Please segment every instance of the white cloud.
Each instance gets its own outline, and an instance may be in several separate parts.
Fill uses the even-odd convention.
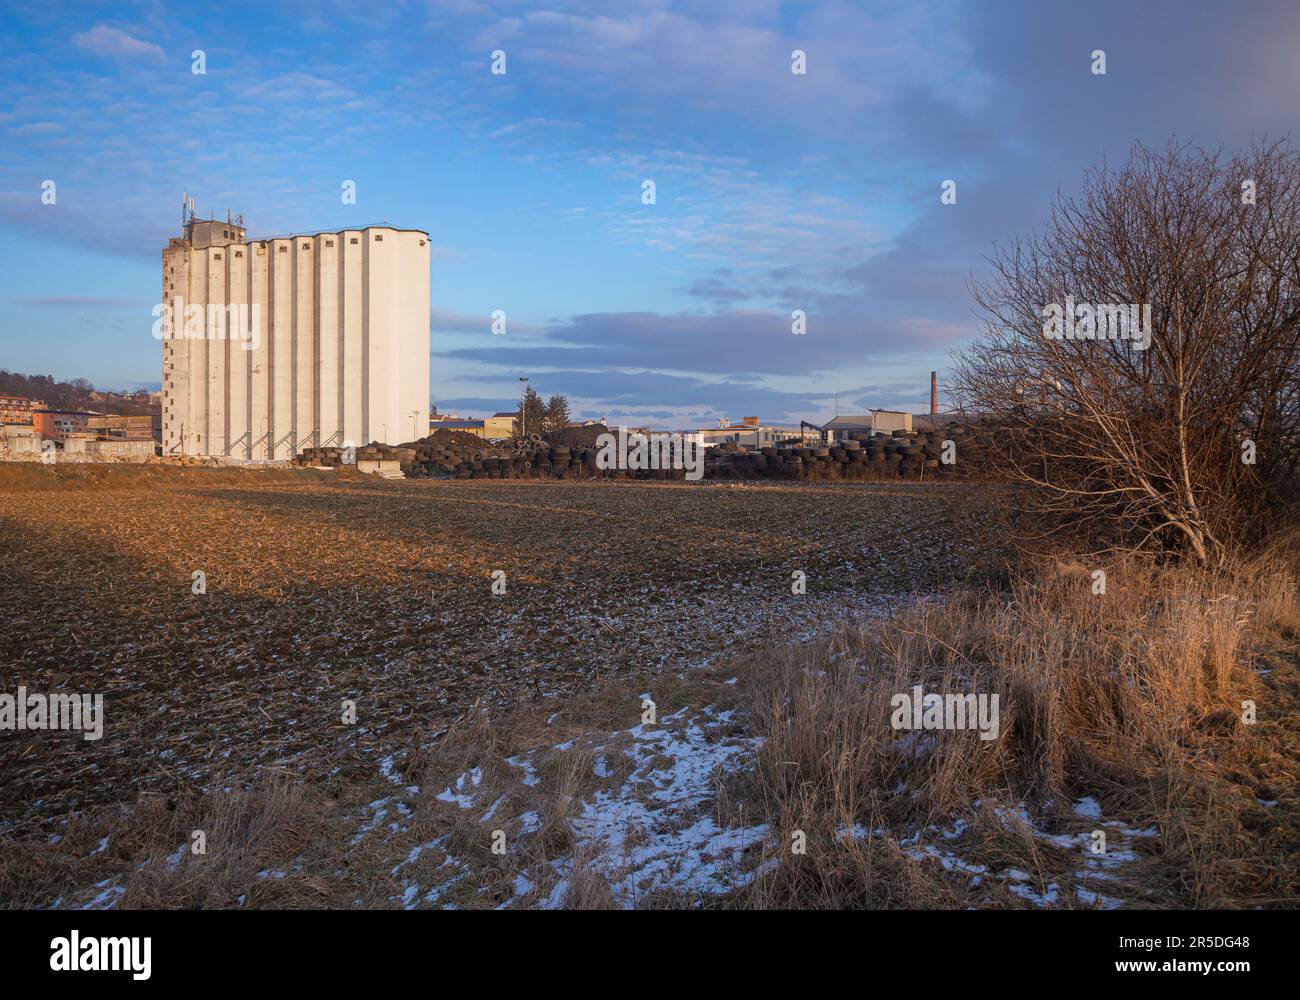
[[[88,31],[74,34],[72,39],[74,46],[93,54],[113,57],[163,59],[164,55],[163,49],[156,44],[137,39],[118,29],[102,24],[98,24]]]

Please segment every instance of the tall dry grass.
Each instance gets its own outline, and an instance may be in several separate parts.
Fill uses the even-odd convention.
[[[820,650],[775,650],[750,676],[751,709],[763,746],[751,793],[766,802],[782,845],[800,830],[809,838],[808,863],[782,864],[749,895],[750,906],[947,905],[955,902],[948,879],[918,886],[916,866],[901,864],[896,845],[906,832],[964,815],[971,822],[982,860],[1036,864],[1034,835],[991,814],[992,804],[1023,804],[1039,829],[1053,829],[1083,794],[1098,798],[1107,816],[1158,829],[1154,856],[1140,867],[1137,905],[1267,905],[1296,900],[1295,854],[1283,858],[1282,841],[1294,851],[1294,820],[1262,806],[1296,784],[1296,761],[1283,729],[1298,707],[1283,688],[1266,685],[1256,668],[1271,646],[1287,646],[1300,630],[1293,545],[1278,545],[1268,554],[1216,571],[1128,562],[1107,567],[1106,594],[1094,596],[1089,566],[1042,565],[1019,572],[1004,589],[961,591],[943,602],[922,603],[859,632],[841,634]],[[985,742],[973,731],[904,734],[890,727],[890,698],[918,684],[928,693],[997,693],[1001,710],[1001,737]],[[885,834],[874,838],[846,838],[853,825]],[[1259,722],[1241,721],[1246,701],[1255,702]]]
[[[128,909],[179,909],[220,908],[250,905],[294,907],[326,905],[339,900],[321,883],[305,885],[301,877],[283,881],[281,867],[337,835],[327,824],[325,803],[305,796],[302,784],[272,771],[253,787],[220,787],[205,795],[193,789],[173,796],[148,795],[130,804],[76,815],[58,841],[7,838],[0,842],[0,907],[82,906],[98,895],[98,908],[110,905]],[[203,855],[192,853],[195,831],[203,832]],[[257,874],[275,868],[276,876]]]

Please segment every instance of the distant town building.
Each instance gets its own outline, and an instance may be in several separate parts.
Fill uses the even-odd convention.
[[[90,400],[98,402],[115,402],[128,403],[136,405],[148,405],[155,394],[145,390],[139,390],[127,393],[108,390],[103,391],[95,390],[89,393]]]
[[[731,423],[721,419],[716,427],[700,428],[697,432],[698,438],[706,447],[731,442],[751,447],[769,447],[781,442],[800,438],[801,434],[798,428],[772,425],[763,425],[757,416],[746,416],[739,424]]]
[[[17,396],[0,396],[0,424],[33,424],[32,411],[37,408],[42,408],[46,405],[42,400]]]
[[[162,254],[163,337],[162,440],[164,454],[216,455],[258,460],[293,458],[304,447],[403,441],[419,436],[429,410],[429,251],[426,231],[377,226],[248,241],[242,221],[197,220],[187,207],[182,236],[173,238]]]
[[[515,425],[519,418],[519,411],[515,412],[499,412],[484,420],[485,435],[490,439],[501,439],[515,436]],[[540,433],[541,428],[528,428],[528,433]]]
[[[62,443],[69,435],[89,432],[89,419],[98,415],[85,411],[50,409],[38,409],[32,411],[32,423],[36,436],[42,440],[51,440]]]

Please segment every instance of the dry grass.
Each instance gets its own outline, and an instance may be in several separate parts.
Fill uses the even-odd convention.
[[[0,852],[0,897],[8,906],[27,908],[52,905],[139,908],[217,908],[238,906],[324,905],[332,899],[329,887],[296,873],[289,884],[257,873],[274,870],[328,842],[327,806],[319,798],[309,799],[301,785],[283,776],[271,775],[253,789],[228,786],[215,794],[190,794],[177,798],[147,795],[129,805],[76,815],[59,841],[7,840]],[[203,854],[192,853],[194,831],[203,831]]]
[[[1007,593],[960,593],[943,605],[925,605],[860,633],[840,636],[815,658],[799,652],[773,653],[753,685],[753,718],[764,743],[754,791],[768,803],[784,843],[795,829],[808,833],[810,865],[785,866],[749,900],[764,906],[897,905],[899,900],[948,905],[950,886],[928,896],[902,878],[890,850],[843,849],[841,830],[854,823],[885,831],[885,843],[961,816],[972,825],[958,841],[962,860],[996,870],[1014,866],[1065,886],[1080,857],[1058,858],[1026,829],[1014,830],[993,811],[1023,804],[1039,829],[1051,834],[1092,828],[1069,808],[1081,796],[1095,797],[1105,817],[1155,831],[1125,875],[1129,906],[1213,906],[1294,905],[1297,899],[1297,709],[1294,658],[1279,658],[1269,645],[1293,646],[1300,627],[1293,563],[1277,554],[1214,574],[1136,564],[1109,567],[1108,594],[1093,596],[1089,573],[1046,568],[1016,578]],[[1002,707],[1001,738],[983,743],[974,732],[935,732],[932,748],[923,753],[890,727],[890,697],[920,683],[927,692],[997,692]],[[1256,702],[1259,722],[1240,721],[1243,700]],[[1266,662],[1274,669],[1263,679],[1256,668]]]

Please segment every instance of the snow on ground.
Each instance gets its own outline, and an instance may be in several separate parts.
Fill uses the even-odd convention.
[[[994,807],[998,818],[1009,829],[1022,824],[1035,839],[1065,851],[1076,852],[1080,855],[1082,867],[1072,874],[1079,882],[1102,881],[1111,886],[1113,891],[1125,889],[1120,868],[1140,860],[1140,856],[1131,846],[1133,839],[1158,837],[1156,828],[1138,830],[1116,820],[1104,821],[1101,807],[1095,798],[1088,796],[1073,802],[1071,811],[1076,817],[1093,821],[1093,829],[1069,834],[1053,834],[1045,832],[1035,825],[1023,803],[1012,808]],[[1075,885],[1075,894],[1083,904],[1104,909],[1117,909],[1125,906],[1122,899],[1104,895],[1083,885]],[[1053,881],[1039,894],[1024,886],[1010,885],[1011,892],[1042,907],[1057,902],[1060,886]],[[1099,831],[1105,836],[1097,837]]]
[[[1119,821],[1103,821],[1100,806],[1093,797],[1084,797],[1072,804],[1072,813],[1078,817],[1094,820],[1106,836],[1104,851],[1095,851],[1093,846],[1101,843],[1088,831],[1066,834],[1050,834],[1036,826],[1023,802],[1012,806],[993,805],[994,814],[1010,832],[1021,826],[1036,840],[1064,851],[1080,853],[1082,867],[1072,875],[1081,882],[1092,880],[1106,883],[1115,891],[1124,888],[1122,874],[1116,870],[1141,858],[1131,847],[1133,838],[1151,838],[1159,835],[1155,828],[1135,829]],[[898,845],[906,856],[917,862],[936,860],[946,871],[969,875],[972,888],[992,878],[1004,882],[1011,893],[1040,907],[1055,905],[1060,899],[1061,886],[1054,880],[1036,890],[1028,885],[1036,879],[1030,873],[1014,868],[991,872],[987,866],[966,861],[956,853],[926,841],[935,839],[952,842],[961,840],[968,828],[968,822],[959,818],[948,828],[932,824],[899,840]],[[1124,901],[1079,885],[1074,887],[1076,896],[1084,905],[1107,909],[1122,908]],[[856,823],[851,832],[855,839],[880,838],[888,835],[883,828],[871,830]],[[841,836],[849,835],[850,830],[842,829]]]
[[[578,865],[604,879],[616,904],[630,908],[658,891],[673,891],[691,897],[723,894],[750,884],[766,868],[760,862],[771,835],[766,824],[726,826],[717,819],[718,780],[751,767],[762,740],[744,735],[733,711],[718,711],[711,705],[698,710],[687,709],[626,730],[591,734],[508,758],[514,785],[488,785],[481,767],[466,770],[435,797],[460,811],[478,810],[477,823],[511,825],[507,800],[537,803],[548,795],[543,763],[549,754],[579,752],[590,756],[591,775],[598,787],[581,798],[566,820],[571,842],[564,854],[512,874],[511,894],[498,908],[564,906]],[[1036,842],[1078,857],[1072,877],[1046,880],[1016,868],[998,870],[962,857],[962,843],[971,826],[966,819],[920,828],[897,841],[905,855],[918,863],[935,862],[975,888],[987,882],[1003,883],[1012,895],[1041,907],[1057,906],[1068,893],[1085,906],[1112,909],[1125,905],[1123,867],[1141,859],[1132,842],[1157,836],[1156,829],[1135,829],[1119,821],[1105,820],[1098,800],[1087,796],[1071,804],[1071,815],[1092,825],[1076,832],[1052,833],[1037,826],[1025,804],[991,805],[994,816],[1010,831],[1027,832]],[[443,835],[412,849],[391,871],[402,887],[395,899],[405,907],[454,905],[443,897],[476,873],[466,861],[447,853],[450,836]],[[388,797],[371,803],[354,843],[381,828],[396,809],[402,817],[388,826],[389,834],[407,829],[412,810]],[[443,854],[435,880],[414,878],[408,867],[430,848]],[[543,827],[538,809],[527,809],[513,817],[514,836],[528,838]],[[856,824],[841,833],[859,839],[886,837],[887,831]],[[1105,832],[1105,850],[1098,853],[1096,831]]]
[[[768,832],[765,824],[738,828],[720,828],[713,815],[716,776],[751,762],[761,742],[756,738],[717,736],[715,730],[731,727],[733,712],[717,712],[709,705],[693,717],[684,709],[653,726],[641,725],[623,732],[633,740],[622,752],[631,760],[631,770],[620,783],[582,803],[580,815],[570,825],[584,853],[595,858],[587,864],[607,879],[616,901],[630,907],[645,893],[666,889],[717,895],[747,884],[754,875],[743,866],[745,852],[760,849]]]
[[[708,706],[697,711],[685,709],[651,723],[605,734],[593,734],[507,759],[520,783],[514,792],[547,795],[537,762],[546,753],[580,751],[593,756],[592,774],[603,786],[580,801],[567,821],[574,848],[569,853],[550,860],[549,871],[514,874],[513,895],[501,908],[523,905],[552,908],[564,905],[577,862],[606,880],[617,903],[630,908],[652,891],[674,890],[696,895],[724,893],[747,884],[756,876],[750,860],[756,861],[768,832],[766,824],[737,827],[721,826],[715,816],[718,777],[751,765],[761,740],[734,735],[734,713]],[[472,873],[470,865],[446,852],[449,836],[444,835],[412,849],[390,872],[402,887],[395,899],[406,907],[448,905],[440,898]],[[507,821],[497,812],[510,796],[500,785],[487,790],[481,767],[465,771],[435,797],[459,810],[484,809],[478,822]],[[353,844],[378,833],[399,804],[387,797],[368,804]],[[444,853],[439,882],[422,886],[407,869],[429,848]],[[542,828],[539,812],[526,809],[517,816],[518,836],[527,837]],[[408,829],[404,822],[389,823],[390,834]]]

